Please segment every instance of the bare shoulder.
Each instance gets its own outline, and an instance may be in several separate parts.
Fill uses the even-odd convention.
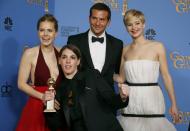
[[[37,46],[30,48],[26,48],[23,53],[23,57],[29,58],[33,58],[34,57],[38,54],[39,50],[39,46]]]
[[[123,51],[125,54],[127,52],[131,44],[128,44],[124,46]]]
[[[126,60],[126,57],[128,52],[131,45],[132,44],[129,44],[127,45],[123,48],[122,57],[123,58]]]
[[[163,43],[162,43],[158,41],[149,41],[150,45],[157,50],[163,50],[164,48],[164,47]]]

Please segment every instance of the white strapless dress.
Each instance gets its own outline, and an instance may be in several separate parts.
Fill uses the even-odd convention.
[[[129,103],[127,107],[122,109],[121,108],[121,113],[128,114],[165,114],[165,104],[163,95],[161,90],[159,86],[130,86]],[[125,62],[125,67],[124,65],[125,70],[126,78],[129,83],[156,83],[158,82],[159,72],[159,63],[158,61],[146,60],[131,60]],[[125,131],[177,131],[172,123],[168,121],[166,117],[155,117],[151,118],[139,117],[125,117],[119,114],[118,119],[119,121],[124,130]]]

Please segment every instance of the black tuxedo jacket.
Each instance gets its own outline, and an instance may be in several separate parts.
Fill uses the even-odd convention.
[[[103,68],[101,72],[102,77],[113,87],[113,75],[115,71],[115,73],[119,73],[120,64],[123,46],[123,42],[120,40],[106,33],[106,53],[105,62]],[[68,39],[67,44],[72,44],[77,46],[80,50],[82,54],[82,68],[84,69],[88,68],[93,69],[94,67],[90,53],[88,41],[88,30],[87,32],[75,35],[69,36]]]
[[[123,130],[118,121],[115,115],[112,111],[114,107],[116,109],[125,107],[128,103],[128,99],[126,102],[122,102],[120,95],[116,95],[114,92],[100,75],[99,71],[93,70],[86,70],[86,71],[78,73],[74,77],[72,82],[70,82],[71,84],[59,87],[56,92],[56,99],[60,102],[61,106],[61,110],[60,113],[65,112],[61,114],[64,114],[68,125],[71,125],[71,119],[70,121],[71,115],[74,120],[78,120],[82,123],[83,121],[83,124],[79,124],[79,126],[80,127],[75,127],[75,131],[79,131],[76,129],[82,129],[80,125],[85,125],[85,128],[81,131],[123,131]],[[68,96],[66,92],[68,91],[68,87],[72,87],[73,93],[73,100],[74,104],[76,104],[74,112],[71,113],[71,111],[68,105],[68,100],[69,100]],[[58,125],[60,125],[59,123],[63,123],[60,117],[64,117],[58,113],[57,112],[57,116],[47,118],[49,122],[48,122],[51,127],[53,122]],[[63,85],[64,85],[64,81],[63,80]]]

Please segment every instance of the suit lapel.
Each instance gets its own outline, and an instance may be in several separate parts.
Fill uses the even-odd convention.
[[[88,30],[85,34],[84,32],[84,37],[81,38],[83,38],[81,44],[82,42],[81,46],[81,50],[83,51],[80,51],[84,53],[84,56],[88,65],[92,68],[94,68],[94,67],[90,53],[90,50],[88,40]],[[86,64],[85,62],[84,64]]]
[[[106,32],[106,54],[105,61],[101,74],[104,74],[108,68],[110,63],[111,58],[113,58],[112,55],[113,55],[113,51],[111,50],[113,50],[112,45],[113,44],[109,38],[109,37]]]
[[[83,63],[86,64],[88,64],[90,68],[94,68],[94,67],[90,53],[90,50],[88,40],[88,31],[84,33],[84,37],[81,38],[83,38],[81,44],[82,42],[81,47],[81,49],[83,53],[87,63]],[[110,63],[111,58],[114,58],[112,57],[113,53],[113,49],[112,44],[113,44],[111,40],[110,40],[108,35],[107,34],[106,32],[106,52],[105,63],[101,72],[101,74],[104,74],[108,68]]]

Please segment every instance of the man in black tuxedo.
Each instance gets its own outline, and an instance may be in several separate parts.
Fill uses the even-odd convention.
[[[68,37],[68,41],[67,44],[73,44],[77,46],[80,50],[82,54],[82,65],[83,69],[89,68],[92,69],[94,68],[98,70],[101,74],[101,75],[113,89],[114,91],[113,80],[113,75],[114,73],[118,74],[119,72],[121,57],[123,46],[123,42],[120,40],[106,33],[106,28],[109,24],[111,19],[111,13],[110,9],[106,4],[102,3],[95,3],[90,9],[90,14],[89,19],[90,29],[86,32]]]

